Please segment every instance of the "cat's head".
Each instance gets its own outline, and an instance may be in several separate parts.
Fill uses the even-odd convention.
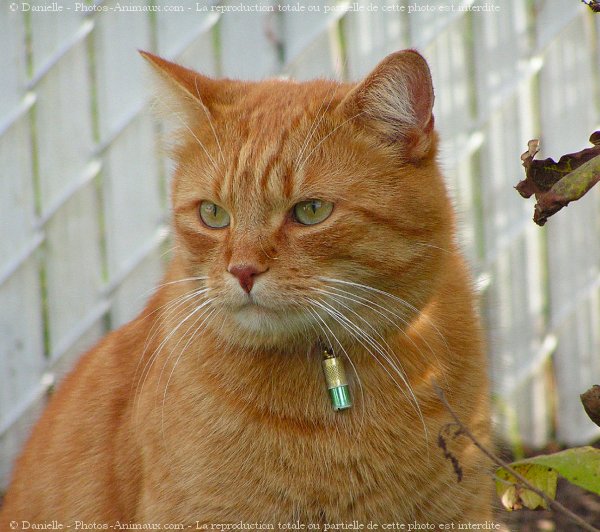
[[[358,341],[362,332],[403,326],[431,296],[452,234],[452,217],[447,195],[435,161],[436,137],[433,128],[433,87],[426,61],[416,51],[401,51],[386,57],[360,84],[318,80],[304,83],[280,80],[253,82],[212,79],[144,52],[158,74],[162,88],[159,98],[162,109],[179,126],[173,151],[176,168],[172,184],[172,201],[177,263],[183,276],[204,278],[198,281],[209,320],[229,341],[257,345],[283,345],[294,340],[309,343],[320,337],[335,346],[335,338]]]

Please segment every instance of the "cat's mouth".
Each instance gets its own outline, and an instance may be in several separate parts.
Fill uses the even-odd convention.
[[[246,301],[229,309],[229,314],[238,325],[249,332],[258,333],[270,333],[287,334],[297,332],[297,330],[305,328],[308,317],[298,309],[279,306],[275,307],[256,300],[249,297]]]
[[[235,313],[251,313],[269,315],[281,314],[282,312],[286,312],[286,309],[282,308],[281,304],[278,304],[262,294],[251,292],[240,297],[239,294],[237,297],[230,299],[227,303],[230,312]]]
[[[235,311],[238,312],[244,312],[249,313],[247,312],[266,313],[272,313],[273,309],[270,308],[261,303],[260,303],[249,298],[249,299],[238,307]]]
[[[233,314],[242,319],[255,318],[259,317],[264,320],[268,319],[269,320],[276,321],[280,318],[292,314],[292,312],[279,308],[274,308],[263,303],[248,299],[247,303],[245,302],[233,310]]]

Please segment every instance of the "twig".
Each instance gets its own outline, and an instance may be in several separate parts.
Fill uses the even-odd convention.
[[[544,225],[548,218],[570,203],[579,199],[584,195],[596,184],[600,181],[600,156],[596,156],[585,163],[565,176],[552,186],[550,190],[538,197],[538,202],[535,206],[534,217],[534,221],[539,225]]]
[[[534,486],[523,476],[494,454],[481,443],[462,422],[448,402],[442,389],[433,381],[433,387],[439,398],[453,418],[456,424],[460,426],[462,433],[471,440],[476,447],[477,447],[498,466],[508,472],[519,481],[522,485],[542,498],[551,507],[555,510],[565,515],[580,526],[584,530],[591,532],[600,532],[600,530],[585,522],[582,518],[571,511],[539,489]]]

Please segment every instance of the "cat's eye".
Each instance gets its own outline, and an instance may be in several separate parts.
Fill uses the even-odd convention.
[[[230,223],[230,217],[227,211],[220,206],[210,201],[201,201],[199,208],[199,215],[204,224],[210,228],[215,228],[215,229],[227,227]]]
[[[314,225],[322,222],[329,217],[333,209],[333,203],[327,201],[316,199],[310,199],[296,204],[293,209],[293,215],[296,221],[297,221],[304,225]]]

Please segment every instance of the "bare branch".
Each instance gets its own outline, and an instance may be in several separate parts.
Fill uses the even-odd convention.
[[[494,463],[505,470],[518,480],[520,484],[536,494],[540,497],[553,509],[565,515],[580,526],[584,530],[591,532],[600,532],[600,530],[587,523],[579,516],[575,514],[555,500],[549,497],[545,493],[534,486],[524,477],[483,445],[462,422],[448,402],[442,389],[438,386],[436,382],[433,382],[433,387],[440,400],[444,405],[453,418],[456,424],[460,426],[461,432],[472,441],[474,445],[480,449]]]

